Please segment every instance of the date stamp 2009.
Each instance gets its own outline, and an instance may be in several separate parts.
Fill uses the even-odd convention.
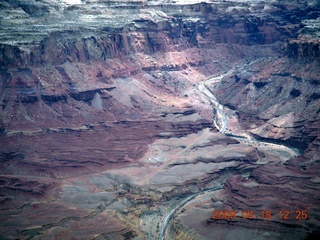
[[[239,217],[245,219],[258,219],[270,220],[276,217],[280,219],[287,220],[295,220],[293,219],[300,220],[304,220],[308,219],[308,215],[306,210],[297,210],[293,211],[283,210],[278,211],[280,212],[274,213],[270,210],[253,211],[249,210],[244,210],[237,212],[234,210],[213,210],[213,215],[211,218],[216,220],[227,219],[233,220],[237,217]]]

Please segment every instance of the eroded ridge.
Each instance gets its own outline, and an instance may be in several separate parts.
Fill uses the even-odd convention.
[[[319,134],[319,3],[315,1],[139,1],[70,1],[19,0],[0,2],[0,224],[0,239],[156,239],[161,227],[164,236],[180,239],[202,239],[243,237],[241,239],[303,239],[316,236],[319,223]],[[309,217],[304,221],[291,219],[287,222],[275,217],[268,221],[260,215],[257,219],[243,219],[241,214],[243,210],[257,212],[302,211]],[[238,214],[234,221],[223,219],[212,221],[212,210],[234,210]],[[171,228],[159,224],[165,215]],[[219,190],[206,192],[209,188]]]

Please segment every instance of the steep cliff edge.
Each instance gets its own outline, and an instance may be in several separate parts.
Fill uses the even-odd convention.
[[[170,2],[149,4],[145,2],[124,2],[120,4],[115,1],[113,2],[96,1],[68,6],[55,1],[48,3],[44,1],[35,3],[21,0],[14,3],[5,2],[0,5],[2,14],[1,21],[2,30],[1,41],[1,68],[20,67],[50,64],[62,64],[67,61],[80,62],[100,59],[104,60],[137,53],[151,54],[155,52],[165,52],[171,50],[194,46],[199,47],[208,47],[218,43],[241,44],[251,45],[256,44],[267,44],[297,37],[297,31],[303,27],[303,20],[316,17],[318,12],[318,6],[314,4],[277,3],[253,2],[225,2],[215,1],[211,3],[175,4]],[[22,24],[17,28],[17,24]]]
[[[295,204],[307,208],[311,221],[292,225],[301,231],[300,239],[312,233],[319,225],[319,216],[316,207],[319,202],[315,197],[319,188],[318,180],[319,144],[319,81],[320,77],[319,54],[319,2],[273,1],[119,1],[79,0],[31,1],[21,0],[13,1],[0,2],[0,177],[1,229],[0,238],[131,239],[138,237],[156,238],[157,225],[167,207],[180,197],[217,184],[225,187],[219,199],[225,207],[254,208],[257,201],[265,208],[271,205],[274,211]],[[234,112],[241,128],[253,137],[279,142],[301,149],[301,156],[290,159],[263,147],[248,145],[221,135],[212,123],[212,106],[196,91],[195,84],[229,71],[228,75],[209,86],[219,101]],[[242,227],[281,231],[291,230],[285,223],[255,224],[245,220],[230,224]],[[183,222],[176,222],[182,238],[187,237],[189,228],[193,228],[189,237],[203,235],[203,228]],[[299,185],[304,192],[303,204],[296,198],[301,191],[292,191],[291,185]],[[249,180],[258,182],[260,189],[247,189]],[[244,192],[252,201],[242,199]],[[279,181],[285,189],[279,188]]]

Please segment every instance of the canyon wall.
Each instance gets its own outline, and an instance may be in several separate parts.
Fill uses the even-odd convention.
[[[147,227],[140,222],[156,221],[147,217],[160,214],[167,202],[215,184],[223,184],[222,200],[225,207],[254,208],[254,201],[277,210],[294,202],[308,208],[310,219],[306,224],[294,223],[304,237],[315,233],[319,222],[318,205],[319,133],[319,81],[320,77],[319,52],[319,3],[315,1],[266,2],[260,1],[211,1],[187,3],[183,1],[74,1],[20,1],[4,1],[0,3],[0,131],[1,237],[8,239],[25,238],[64,238],[129,239],[146,236],[157,237],[156,224]],[[280,143],[300,150],[300,155],[282,163],[279,158],[258,147],[248,146],[238,141],[221,135],[212,123],[212,106],[197,94],[195,84],[228,71],[231,73],[209,87],[221,104],[235,112],[241,129],[254,138]],[[248,179],[241,176],[250,173],[252,181],[260,183],[259,190],[246,189]],[[288,229],[284,223],[274,222],[267,226],[258,225],[262,229]],[[181,236],[186,236],[188,227],[176,221]],[[304,194],[303,200],[296,200],[298,192],[287,186],[300,185],[299,194]],[[232,223],[242,227],[255,228],[248,221]],[[260,160],[276,162],[259,165]],[[251,200],[242,199],[244,191]],[[190,238],[199,234],[191,231]],[[207,164],[214,167],[201,167]],[[274,199],[268,199],[274,193]]]

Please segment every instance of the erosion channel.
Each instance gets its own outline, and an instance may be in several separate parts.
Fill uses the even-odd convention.
[[[170,240],[252,239],[259,240],[277,239],[304,240],[317,235],[320,240],[320,177],[320,2],[316,0],[264,1],[258,0],[51,0],[0,0],[0,239],[43,239],[148,240],[162,238]],[[211,218],[213,209],[236,211],[240,217],[215,221]],[[255,212],[257,218],[243,219],[240,215],[243,210]],[[272,218],[268,219],[258,214],[268,210],[272,211]],[[286,210],[290,212],[287,220],[278,214]],[[303,219],[296,215],[296,211],[305,211]]]
[[[196,85],[197,90],[204,96],[206,97],[213,108],[213,122],[215,126],[219,131],[219,132],[237,140],[245,143],[251,145],[255,145],[260,144],[269,147],[271,151],[277,149],[283,149],[279,153],[283,155],[284,159],[294,157],[300,154],[299,150],[282,145],[278,144],[272,143],[256,140],[252,137],[246,134],[239,136],[232,134],[232,132],[227,130],[228,122],[228,117],[224,109],[226,107],[219,103],[217,99],[206,85],[206,82],[214,82],[221,81],[222,78],[232,73],[233,69],[231,69],[226,73],[217,77],[209,78],[208,80],[201,82]],[[172,218],[174,218],[175,213],[180,209],[186,204],[191,201],[195,198],[200,195],[218,190],[223,188],[223,186],[218,186],[214,188],[205,189],[190,195],[182,199],[173,206],[163,217],[160,225],[159,240],[172,239],[172,236],[166,238],[166,231],[170,226]]]

